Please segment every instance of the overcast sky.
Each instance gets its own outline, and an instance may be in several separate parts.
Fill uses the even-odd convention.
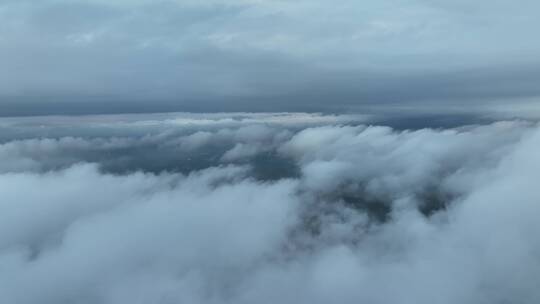
[[[475,1],[457,0],[313,1],[213,0],[198,1],[102,0],[81,1],[43,0],[0,0],[0,115],[177,111],[296,111],[357,109],[363,106],[426,106],[434,108],[460,107],[465,109],[494,104],[534,104],[540,93],[540,43],[536,32],[540,27],[540,2],[531,0],[513,1],[507,0]]]

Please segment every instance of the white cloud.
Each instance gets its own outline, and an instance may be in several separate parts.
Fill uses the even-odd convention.
[[[35,171],[44,171],[62,168],[80,162],[95,162],[108,167],[125,167],[134,164],[130,170],[145,169],[135,165],[148,163],[147,153],[154,153],[154,159],[164,158],[161,160],[170,164],[175,160],[198,158],[203,154],[218,158],[222,156],[224,161],[235,161],[241,158],[248,158],[262,152],[271,152],[288,140],[296,131],[305,127],[366,121],[367,117],[360,115],[330,115],[299,113],[270,113],[260,114],[254,113],[206,114],[171,113],[167,114],[99,116],[87,116],[83,118],[55,117],[53,124],[50,117],[8,118],[0,119],[0,141],[0,155],[4,160],[0,165],[0,172]],[[227,155],[216,155],[220,153]]]
[[[169,133],[163,134],[158,118],[151,124],[129,123],[145,136],[140,140],[116,140],[122,126],[107,126],[99,138],[79,137],[9,141],[1,146],[3,160],[29,159],[31,165],[0,171],[0,303],[29,303],[329,303],[535,303],[540,296],[536,284],[540,278],[538,232],[540,160],[536,149],[540,143],[539,124],[512,121],[453,129],[396,130],[377,126],[342,126],[339,119],[328,125],[271,124],[254,121],[254,116],[243,122],[228,119],[223,130],[212,121],[171,130],[167,118],[161,118]],[[255,179],[249,167],[219,165],[187,174],[130,172],[106,174],[94,164],[82,163],[42,171],[34,169],[53,158],[66,159],[63,149],[75,149],[78,154],[93,149],[109,150],[120,144],[125,158],[146,143],[159,147],[191,142],[193,151],[217,141],[229,142],[231,151],[212,150],[216,157],[252,157],[269,146],[300,168],[302,175],[272,181]],[[82,126],[55,127],[83,133],[100,124],[86,121]],[[20,121],[17,134],[35,134],[35,124]],[[151,161],[161,161],[155,150]],[[434,208],[429,212],[422,208],[427,204]]]
[[[266,185],[235,179],[239,172],[233,168],[211,170],[186,177],[172,176],[168,177],[137,174],[121,177],[103,176],[90,166],[78,166],[63,172],[45,175],[11,174],[2,176],[2,236],[1,240],[3,272],[0,296],[3,301],[20,303],[80,301],[90,300],[107,301],[109,297],[121,297],[123,301],[136,300],[131,292],[122,294],[122,285],[155,276],[171,283],[178,277],[188,285],[196,284],[198,280],[220,280],[223,284],[236,271],[245,271],[260,261],[281,242],[294,217],[295,200],[292,196],[294,181],[283,181]],[[189,297],[191,293],[200,300],[208,296],[187,287],[183,290],[174,290],[174,297]],[[150,297],[165,286],[147,285],[144,297]],[[223,177],[232,178],[233,184],[213,185]],[[20,193],[20,188],[42,188],[44,191]],[[166,294],[157,293],[152,301],[157,301]],[[171,186],[172,178],[180,179]]]

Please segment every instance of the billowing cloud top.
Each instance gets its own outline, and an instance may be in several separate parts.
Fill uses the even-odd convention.
[[[396,129],[369,124],[369,117],[310,114],[276,113],[259,114],[237,113],[233,114],[173,114],[0,119],[0,303],[34,304],[93,303],[379,303],[451,304],[536,303],[540,297],[540,241],[540,192],[537,185],[540,178],[540,129],[537,123],[522,121],[504,121],[451,128]]]
[[[380,1],[306,1],[213,0],[207,1],[175,0],[164,1],[138,0],[107,1],[27,0],[0,0],[0,116],[48,113],[147,112],[175,110],[202,111],[298,110],[302,111],[351,108],[365,104],[421,104],[425,106],[457,105],[471,107],[494,103],[531,104],[539,95],[540,42],[535,36],[540,23],[537,13],[540,7],[537,1],[455,1],[396,0]]]

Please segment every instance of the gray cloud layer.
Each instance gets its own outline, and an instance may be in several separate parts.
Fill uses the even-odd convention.
[[[538,98],[540,45],[534,31],[540,26],[536,13],[540,7],[535,1],[470,1],[341,1],[337,3],[322,1],[259,1],[255,0],[167,1],[132,0],[128,1],[47,1],[0,1],[0,16],[0,111],[4,116],[42,113],[139,112],[179,110],[218,111],[342,109],[364,104],[400,104],[405,103],[437,105],[457,104],[464,106],[505,102],[523,102]]]
[[[5,303],[324,303],[536,303],[540,295],[537,284],[540,279],[539,204],[540,194],[538,190],[540,130],[537,122],[507,121],[448,129],[397,130],[388,127],[364,125],[362,117],[297,114],[252,114],[237,114],[86,117],[81,123],[67,117],[48,124],[38,118],[0,120],[4,138],[0,147],[0,197],[0,302]],[[160,161],[163,157],[156,145],[181,156],[167,159],[169,167],[185,161],[216,142],[223,144],[223,149],[208,149],[217,161],[201,170],[157,172],[140,165],[142,156],[136,154],[140,146],[153,145],[147,162]],[[261,164],[260,154],[270,159],[285,159],[298,168],[299,173],[270,178],[255,177],[252,170]],[[138,159],[135,166],[121,174],[107,171],[105,160],[117,158],[116,149],[125,157]]]

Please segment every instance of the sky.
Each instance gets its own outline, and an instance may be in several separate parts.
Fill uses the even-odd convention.
[[[512,105],[535,108],[540,91],[540,41],[535,39],[540,20],[536,13],[540,8],[538,1],[526,0],[464,1],[422,0],[344,1],[217,0],[198,1],[102,0],[79,1],[47,0],[1,0],[0,5],[0,110],[1,116],[50,114],[77,114],[184,111],[208,112],[225,111],[362,111],[375,107],[399,107],[427,108],[443,112],[450,108],[466,111]]]
[[[0,304],[263,304],[267,303],[472,304],[537,304],[540,297],[540,192],[537,184],[540,179],[540,41],[537,37],[539,1],[393,0],[380,1],[264,0],[195,1],[105,0],[0,0]]]

